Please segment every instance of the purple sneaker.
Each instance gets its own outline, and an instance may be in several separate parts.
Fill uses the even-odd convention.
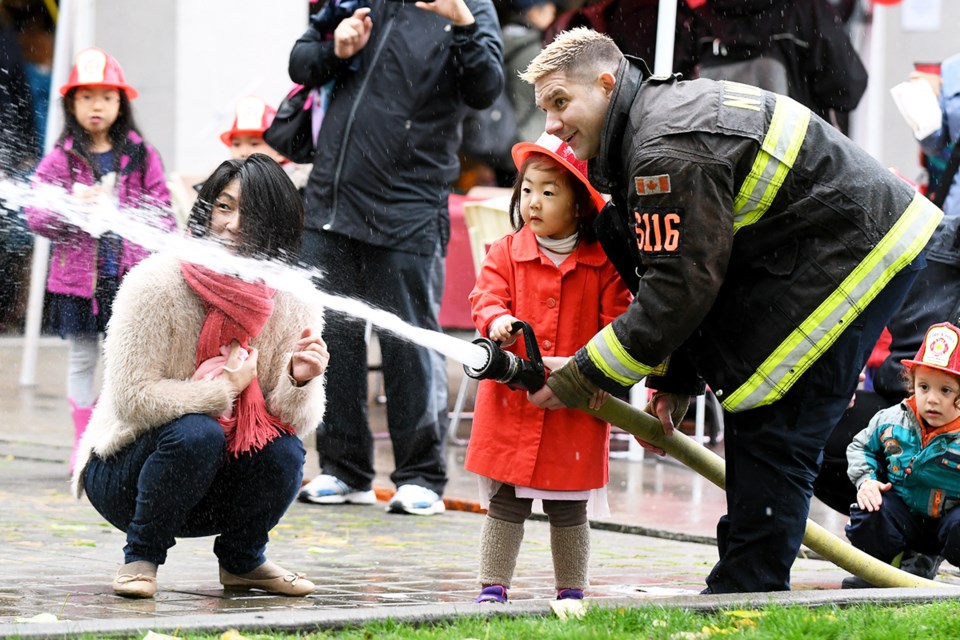
[[[507,603],[507,589],[501,585],[492,585],[483,588],[480,595],[475,599],[475,603],[495,602],[500,603]]]
[[[570,599],[580,600],[584,599],[584,592],[579,589],[562,589],[558,591],[557,600],[561,600]]]

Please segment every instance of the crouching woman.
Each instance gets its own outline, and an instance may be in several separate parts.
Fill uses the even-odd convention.
[[[126,533],[124,561],[113,582],[114,592],[125,597],[149,598],[157,592],[157,569],[178,537],[217,536],[212,549],[219,560],[219,578],[224,587],[259,590],[290,596],[304,596],[315,588],[303,574],[289,571],[265,559],[269,533],[290,505],[300,487],[305,451],[301,441],[322,419],[325,402],[323,374],[329,357],[322,335],[323,309],[288,293],[221,274],[170,255],[155,254],[130,271],[119,290],[105,341],[105,376],[103,390],[82,442],[73,482],[78,497],[84,492],[105,520]],[[276,161],[256,153],[245,160],[225,161],[205,183],[188,221],[191,235],[218,239],[237,255],[287,259],[299,249],[304,207],[295,188]]]

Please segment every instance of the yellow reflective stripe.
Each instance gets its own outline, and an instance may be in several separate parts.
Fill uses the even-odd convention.
[[[775,349],[747,381],[725,399],[721,404],[729,411],[741,411],[772,403],[780,399],[809,367],[831,346],[842,332],[874,299],[896,274],[909,264],[922,250],[942,217],[942,213],[920,194],[916,194],[913,200],[895,224],[884,237],[843,281],[838,288]]]
[[[786,96],[777,96],[774,112],[770,125],[752,166],[734,201],[734,234],[742,227],[754,223],[767,212],[795,161],[806,135],[810,117],[810,110]]]
[[[621,386],[632,386],[648,374],[654,371],[655,367],[646,365],[634,359],[626,350],[616,337],[612,325],[607,325],[586,344],[587,353],[591,361],[601,373]]]

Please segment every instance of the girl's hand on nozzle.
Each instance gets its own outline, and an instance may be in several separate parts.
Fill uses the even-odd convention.
[[[488,333],[489,338],[500,343],[500,347],[508,347],[515,343],[519,333],[514,334],[512,330],[513,323],[518,322],[517,318],[508,314],[499,317],[492,321],[489,328]]]
[[[224,366],[223,373],[238,395],[257,377],[257,366],[258,350],[253,348],[244,349],[235,339],[229,347],[224,347],[221,351],[230,350],[226,354],[227,360]]]
[[[861,484],[857,494],[857,503],[860,508],[869,512],[873,512],[879,510],[883,502],[882,494],[892,489],[892,485],[890,482],[882,483],[877,480],[872,479],[868,479]]]

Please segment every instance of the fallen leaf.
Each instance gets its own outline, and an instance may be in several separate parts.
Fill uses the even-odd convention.
[[[54,623],[59,621],[56,615],[44,612],[28,618],[16,617],[14,622],[21,623],[37,624],[48,623]]]
[[[142,640],[185,640],[177,636],[156,633],[152,631],[148,631]]]
[[[586,609],[586,605],[583,600],[571,599],[550,601],[550,605],[553,611],[561,621],[566,621],[569,619],[580,619],[585,615]]]

